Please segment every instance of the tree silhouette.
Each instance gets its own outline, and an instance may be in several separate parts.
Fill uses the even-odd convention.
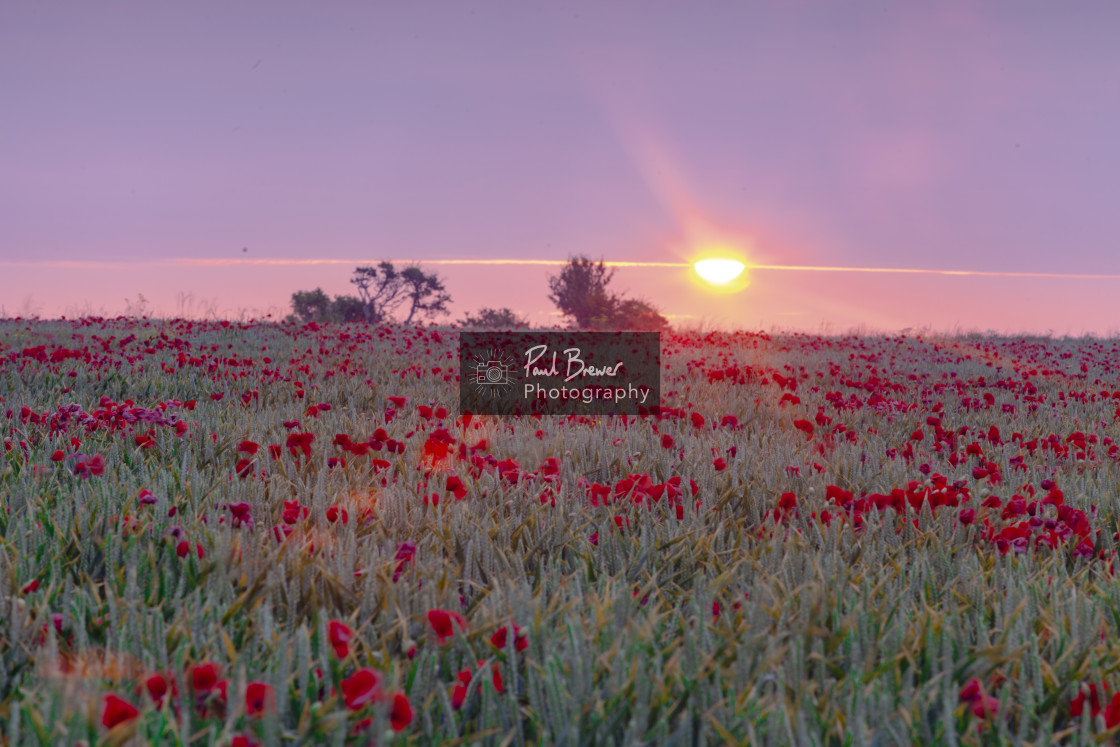
[[[347,323],[363,322],[365,318],[364,306],[359,298],[347,295],[341,295],[335,297],[331,307],[332,321]]]
[[[517,314],[513,310],[504,307],[499,309],[484,307],[474,314],[466,314],[459,325],[468,328],[513,329],[529,327],[527,319]]]
[[[404,296],[409,309],[405,324],[411,323],[416,314],[430,319],[434,316],[448,314],[447,304],[451,301],[451,296],[446,290],[441,279],[435,274],[426,274],[418,266],[410,266],[399,273]]]
[[[365,320],[370,323],[386,322],[398,308],[407,304],[408,312],[404,323],[410,323],[417,315],[429,318],[434,316],[447,314],[451,298],[438,275],[426,273],[417,266],[411,266],[399,271],[389,261],[382,261],[376,266],[365,266],[356,268],[350,282],[356,286],[364,311]]]
[[[572,257],[557,275],[549,276],[550,299],[562,314],[581,328],[660,331],[668,328],[668,322],[649,301],[638,299],[628,299],[610,292],[606,289],[614,275],[614,270],[607,268],[602,260],[596,262],[585,256]]]
[[[399,271],[390,262],[384,261],[377,265],[356,268],[350,282],[356,286],[359,296],[339,295],[332,300],[320,287],[310,291],[298,291],[292,294],[291,304],[294,313],[290,318],[305,322],[359,322],[378,323],[391,321],[393,312],[402,307],[407,308],[406,325],[419,317],[429,318],[447,313],[451,298],[438,275],[426,273],[417,266],[411,266]]]
[[[353,296],[338,295],[332,300],[320,287],[312,291],[298,291],[292,294],[291,304],[294,318],[304,323],[343,322],[360,322],[364,320],[364,307],[361,301]]]
[[[320,287],[312,291],[298,291],[292,294],[291,305],[294,313],[303,323],[328,321],[331,309],[331,299]]]
[[[616,329],[631,330],[658,331],[668,330],[670,325],[667,319],[649,302],[643,299],[619,299],[612,328]]]
[[[608,269],[602,260],[597,263],[585,256],[571,257],[558,275],[549,276],[550,299],[563,315],[571,319],[580,327],[602,326],[603,321],[613,320],[616,302],[613,296],[606,289],[614,274],[614,270]]]
[[[403,302],[403,287],[398,274],[391,262],[383,261],[377,266],[361,266],[356,268],[350,281],[357,289],[359,298],[363,305],[365,320],[369,323],[380,323]]]

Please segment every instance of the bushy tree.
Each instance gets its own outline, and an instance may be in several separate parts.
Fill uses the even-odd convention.
[[[596,326],[595,322],[613,319],[615,302],[614,297],[606,290],[615,271],[607,268],[602,260],[597,263],[585,256],[571,257],[558,275],[549,276],[550,299],[563,315],[574,321],[577,326],[586,328]]]
[[[474,314],[466,314],[459,325],[468,328],[513,329],[529,327],[528,319],[505,307],[499,309],[484,307]]]
[[[661,331],[669,327],[668,322],[649,301],[639,299],[628,299],[610,292],[607,288],[615,272],[607,268],[602,260],[596,262],[585,256],[571,257],[559,274],[549,277],[550,299],[563,315],[582,328]]]
[[[330,298],[320,287],[312,291],[298,291],[292,294],[291,304],[294,315],[304,323],[330,321],[332,303]]]
[[[619,299],[613,321],[609,328],[622,330],[663,331],[669,329],[669,322],[651,303],[643,299]]]
[[[354,323],[364,321],[365,317],[364,305],[358,297],[347,295],[340,295],[335,297],[332,307],[332,320],[345,323]]]
[[[312,291],[300,291],[293,293],[291,301],[293,312],[290,319],[304,323],[342,322],[343,323],[360,322],[364,320],[364,307],[361,301],[354,296],[338,295],[332,300],[320,287]]]

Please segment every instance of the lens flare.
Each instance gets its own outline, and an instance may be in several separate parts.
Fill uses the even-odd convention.
[[[745,264],[737,260],[721,258],[713,258],[697,261],[694,265],[694,269],[699,276],[710,283],[717,285],[726,285],[740,276],[745,269]]]

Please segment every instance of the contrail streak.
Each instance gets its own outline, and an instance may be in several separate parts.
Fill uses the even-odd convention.
[[[15,267],[36,267],[60,269],[124,269],[132,267],[215,267],[254,266],[267,267],[335,265],[377,265],[383,259],[300,258],[166,258],[133,260],[0,260],[0,266]],[[1120,274],[1072,273],[960,270],[921,268],[904,268],[755,264],[747,263],[747,271],[775,271],[898,274],[989,277],[1101,280],[1120,280]],[[412,264],[452,266],[504,266],[562,266],[568,264],[568,260],[483,258],[479,259],[424,259],[406,258],[387,260],[396,264]],[[610,267],[659,268],[687,268],[693,265],[688,262],[625,261],[605,260],[603,264]]]
[[[1010,277],[1111,280],[1120,279],[1120,274],[1089,274],[1029,272],[986,271],[909,268],[881,268],[795,265],[752,265],[748,263],[747,270],[759,270],[826,272],[883,273],[912,274],[923,274],[959,276]]]

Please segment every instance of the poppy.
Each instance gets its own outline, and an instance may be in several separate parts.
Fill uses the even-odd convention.
[[[245,696],[245,703],[246,713],[251,716],[260,716],[264,714],[266,710],[270,709],[274,701],[274,690],[271,685],[258,681],[254,681],[247,685]]]
[[[328,624],[328,637],[337,657],[343,659],[350,653],[349,642],[354,638],[354,631],[346,624],[338,620],[331,620]]]
[[[410,703],[407,697],[402,693],[397,693],[393,695],[390,713],[390,723],[393,730],[399,732],[406,728],[413,721],[413,711]]]
[[[207,662],[192,667],[191,672],[191,680],[193,689],[197,692],[205,694],[217,686],[221,672],[221,666],[214,662]]]
[[[461,478],[455,475],[448,475],[446,481],[445,488],[445,492],[453,493],[457,500],[461,500],[467,494],[467,489]]]
[[[356,671],[351,677],[342,680],[341,687],[345,704],[350,710],[358,710],[383,696],[381,686],[383,678],[380,672],[367,668]]]
[[[492,645],[499,649],[505,648],[508,642],[508,638],[509,626],[502,626],[489,638]],[[527,635],[523,633],[520,627],[514,624],[513,629],[515,641],[515,650],[518,652],[524,651],[528,646]]]
[[[102,717],[102,725],[109,730],[118,725],[132,720],[138,717],[139,711],[134,705],[114,694],[110,693],[104,696],[104,703]]]
[[[437,636],[437,643],[442,645],[455,636],[455,626],[462,631],[466,631],[467,623],[464,617],[457,612],[438,609],[433,609],[427,613],[428,620]]]
[[[149,676],[145,681],[145,689],[155,704],[157,708],[162,708],[165,699],[169,692],[173,695],[177,695],[176,687],[174,680],[166,676],[162,673],[156,673]]]

